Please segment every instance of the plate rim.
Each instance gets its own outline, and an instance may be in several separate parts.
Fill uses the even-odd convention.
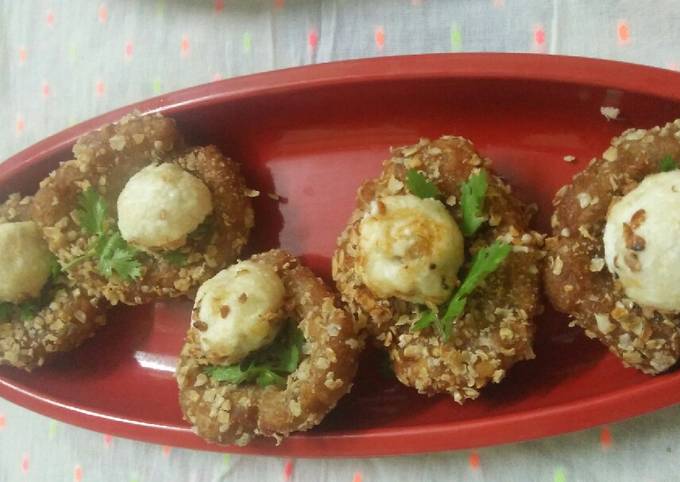
[[[591,397],[542,408],[489,417],[479,420],[458,421],[438,426],[430,425],[402,428],[371,428],[352,433],[340,432],[311,436],[300,434],[293,435],[278,448],[267,442],[258,442],[243,448],[208,444],[193,434],[188,426],[155,424],[123,418],[105,412],[87,409],[22,386],[0,376],[0,397],[39,413],[80,427],[147,442],[197,449],[248,454],[305,457],[331,457],[400,455],[461,449],[515,442],[566,433],[643,414],[680,402],[680,371],[660,377],[651,378],[643,383]],[[0,165],[0,184],[32,164],[72,145],[79,135],[115,120],[134,109],[146,113],[160,112],[168,115],[247,98],[341,85],[426,79],[485,79],[526,80],[597,86],[654,96],[680,102],[680,74],[664,69],[623,62],[579,57],[535,54],[491,53],[455,53],[380,57],[310,65],[260,73],[201,84],[131,104],[87,120],[36,143],[12,156]]]

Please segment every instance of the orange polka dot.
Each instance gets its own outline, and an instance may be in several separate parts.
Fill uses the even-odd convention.
[[[103,439],[105,447],[109,448],[112,444],[112,441],[113,437],[109,434],[103,434]]]
[[[214,8],[217,13],[222,12],[224,9],[224,0],[215,0],[214,3]]]
[[[23,116],[20,114],[18,114],[16,120],[15,124],[16,134],[20,134],[24,131],[25,127],[25,122]]]
[[[363,478],[361,473],[359,472],[355,472],[353,477],[352,482],[362,482]]]
[[[45,82],[42,83],[42,95],[45,97],[49,97],[51,92],[50,88],[49,83],[45,81]]]
[[[493,6],[496,8],[503,8],[505,5],[505,0],[493,0]]]
[[[55,21],[55,16],[53,11],[51,10],[47,10],[46,15],[46,22],[49,27],[53,26]]]
[[[99,21],[103,24],[107,23],[108,19],[108,10],[106,5],[102,3],[99,7],[98,12],[98,17]]]
[[[617,24],[617,35],[619,44],[626,44],[630,42],[630,28],[628,22],[625,20],[619,20]]]
[[[0,430],[2,430],[6,425],[6,420],[4,415],[0,414]]]
[[[162,452],[165,458],[169,457],[170,454],[173,448],[167,445],[163,445],[162,448]]]
[[[186,34],[182,36],[180,44],[180,54],[183,58],[184,57],[188,56],[190,52],[190,42],[188,37]]]
[[[76,465],[74,468],[74,474],[73,478],[74,482],[80,482],[82,481],[83,473],[82,467],[80,465]]]
[[[27,57],[27,53],[26,49],[22,47],[23,48],[20,48],[18,53],[19,59],[20,64],[22,64],[26,61]]]
[[[600,432],[600,437],[599,435],[601,447],[606,450],[607,449],[611,447],[613,439],[609,428],[607,427],[603,427]]]
[[[274,6],[278,8],[283,8],[285,5],[285,0],[274,0]]]
[[[381,26],[377,26],[376,28],[375,26],[374,37],[375,43],[378,49],[382,49],[384,46],[385,39],[385,35],[384,28]]]
[[[476,470],[480,468],[480,457],[477,452],[471,452],[468,459],[468,463],[471,469]]]
[[[223,79],[223,78],[222,74],[218,73],[214,73],[216,74],[213,74],[212,79],[214,81],[218,81]]]

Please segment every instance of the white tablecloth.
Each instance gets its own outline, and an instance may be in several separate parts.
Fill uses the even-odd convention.
[[[5,158],[39,140],[77,122],[137,100],[216,79],[293,66],[353,58],[412,53],[464,51],[544,52],[619,59],[679,70],[680,66],[680,5],[679,1],[492,0],[242,0],[119,0],[102,3],[91,0],[4,0],[0,5],[0,158]],[[543,440],[479,450],[383,459],[296,460],[226,455],[176,449],[114,438],[52,421],[0,399],[0,481],[150,482],[161,481],[305,481],[384,482],[402,480],[556,482],[589,481],[618,481],[653,482],[680,480],[680,407],[667,409],[626,422]]]

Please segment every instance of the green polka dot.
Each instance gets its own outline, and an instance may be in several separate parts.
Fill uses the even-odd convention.
[[[252,38],[251,33],[247,32],[243,34],[242,42],[243,44],[243,51],[246,53],[250,53],[250,52],[252,48]]]
[[[564,469],[560,467],[559,467],[555,469],[553,478],[553,482],[566,482],[567,480],[566,473]]]
[[[155,6],[156,14],[160,16],[163,16],[165,11],[165,0],[157,0]]]
[[[224,454],[223,457],[223,463],[225,466],[229,466],[230,465],[230,461],[231,457],[230,454]]]
[[[450,28],[450,44],[451,51],[458,52],[456,51],[461,51],[462,47],[462,34],[460,28],[454,22]]]
[[[55,437],[57,432],[57,427],[58,423],[54,420],[50,420],[48,430],[48,439],[52,441]]]
[[[141,482],[141,480],[138,473],[136,472],[132,472],[130,476],[130,482]]]
[[[152,82],[152,89],[155,95],[156,94],[160,94],[161,92],[161,83],[160,79],[154,79]]]
[[[77,50],[76,45],[73,44],[68,47],[67,55],[69,62],[74,63],[77,61]]]

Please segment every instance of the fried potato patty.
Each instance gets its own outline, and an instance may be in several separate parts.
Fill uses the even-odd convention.
[[[583,328],[588,337],[598,339],[627,365],[649,374],[659,374],[674,365],[680,355],[680,316],[641,307],[625,296],[622,286],[614,278],[605,265],[604,258],[603,235],[608,210],[612,202],[634,189],[646,176],[660,171],[660,160],[669,155],[676,159],[680,158],[680,120],[662,126],[647,130],[629,129],[614,139],[601,158],[594,159],[586,169],[575,176],[572,183],[560,189],[553,200],[555,210],[551,220],[553,236],[546,240],[548,259],[544,272],[545,287],[548,297],[556,309],[571,316],[574,324]]]
[[[73,148],[75,159],[63,163],[43,181],[34,201],[33,216],[42,228],[51,250],[68,270],[68,275],[92,295],[103,295],[112,303],[141,304],[160,297],[174,297],[190,293],[200,284],[236,258],[245,244],[253,222],[253,212],[245,183],[237,163],[221,154],[215,146],[186,148],[173,120],[156,114],[143,116],[129,115],[117,123],[105,126],[80,138]],[[128,180],[136,173],[151,163],[172,162],[204,182],[212,196],[213,211],[202,228],[190,234],[186,243],[174,254],[184,261],[178,264],[162,250],[146,249],[139,258],[142,265],[140,278],[132,280],[103,276],[98,269],[96,259],[72,262],[91,248],[93,240],[80,224],[77,214],[79,195],[92,186],[107,202],[109,214],[108,223],[115,225],[117,199]]]
[[[357,206],[347,227],[338,240],[338,248],[333,258],[333,277],[342,296],[361,327],[365,327],[389,352],[395,373],[401,382],[416,389],[422,394],[450,393],[457,402],[477,397],[481,388],[491,381],[499,382],[515,362],[535,357],[532,348],[534,327],[532,319],[539,309],[539,261],[542,256],[542,237],[528,228],[531,212],[511,194],[510,188],[488,170],[489,161],[480,157],[471,142],[461,137],[445,136],[435,141],[421,140],[418,144],[393,150],[391,158],[384,162],[381,176],[363,184],[358,191]],[[474,171],[487,170],[489,183],[485,203],[488,222],[471,237],[465,240],[465,263],[461,271],[465,272],[474,253],[497,240],[512,244],[512,251],[496,271],[469,296],[465,312],[454,324],[451,338],[445,343],[432,327],[419,331],[411,331],[412,324],[419,319],[425,307],[394,298],[379,299],[363,284],[358,260],[359,226],[373,200],[385,196],[409,193],[405,181],[407,169],[421,170],[439,190],[450,214],[461,224],[460,187]]]
[[[355,332],[351,316],[339,306],[334,293],[306,267],[300,265],[294,257],[280,250],[274,250],[251,257],[252,262],[265,263],[274,268],[283,281],[286,292],[284,306],[286,317],[297,324],[305,339],[302,358],[296,371],[289,375],[284,387],[273,385],[262,387],[255,384],[237,385],[214,380],[204,372],[210,365],[200,347],[199,334],[195,326],[190,327],[177,368],[177,377],[180,393],[180,404],[185,417],[203,438],[216,443],[245,445],[255,436],[274,437],[278,441],[292,432],[307,430],[319,424],[324,417],[351,388],[363,342]]]
[[[10,365],[27,370],[41,366],[58,353],[72,350],[94,334],[98,327],[105,324],[105,302],[89,296],[61,275],[49,289],[47,304],[33,316],[26,318],[13,314],[10,319],[0,323],[0,365]],[[27,221],[32,220],[30,216],[31,198],[13,194],[0,207],[0,223]]]

